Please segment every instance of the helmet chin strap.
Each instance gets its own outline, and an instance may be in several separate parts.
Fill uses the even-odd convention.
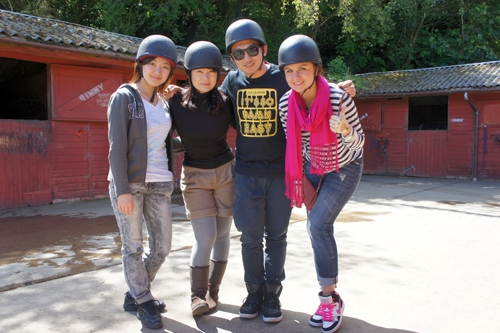
[[[154,87],[152,95],[150,99],[150,103],[153,103],[155,98],[156,92],[156,87]]]
[[[309,87],[304,90],[301,94],[301,98],[303,99],[304,94],[314,85],[318,77],[319,73],[319,71],[317,67],[316,68],[316,74],[313,81]],[[317,64],[316,66],[318,66]]]
[[[309,87],[304,90],[301,94],[301,98],[303,99],[304,94],[314,85],[317,79],[317,75],[316,75],[313,81]]]

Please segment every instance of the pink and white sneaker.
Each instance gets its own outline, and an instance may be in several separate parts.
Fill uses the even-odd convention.
[[[342,321],[342,317],[345,306],[345,304],[338,293],[334,292],[331,296],[321,296],[321,291],[319,294],[320,304],[317,310],[311,317],[309,321],[309,325],[316,327],[322,327],[322,333],[332,333],[338,330],[340,326]]]

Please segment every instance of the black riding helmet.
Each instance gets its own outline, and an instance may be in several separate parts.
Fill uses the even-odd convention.
[[[278,62],[280,70],[283,72],[284,66],[297,63],[306,62],[311,62],[321,66],[322,62],[319,50],[314,40],[307,36],[298,34],[300,35],[294,35],[284,40],[281,45],[278,52]]]
[[[166,59],[170,62],[172,71],[176,67],[177,63],[177,49],[175,44],[168,37],[160,35],[152,35],[145,38],[141,43],[137,51],[136,60],[139,64],[144,58],[151,57],[161,57]]]
[[[147,37],[141,42],[137,51],[136,58],[137,65],[140,71],[142,78],[142,61],[146,58],[152,58],[161,57],[167,59],[171,65],[171,69],[168,77],[165,82],[169,80],[172,76],[177,63],[177,48],[175,44],[168,37],[161,35],[152,35]],[[156,86],[151,97],[149,101],[153,102],[156,94]]]
[[[231,53],[231,49],[232,45],[240,41],[248,39],[258,41],[262,45],[267,45],[262,28],[254,21],[247,19],[241,19],[234,22],[228,27],[226,31],[225,38],[226,49],[227,53]]]
[[[184,66],[186,71],[190,71],[197,68],[215,68],[219,73],[222,68],[222,58],[220,50],[212,43],[207,41],[200,41],[192,44],[187,48],[184,57]]]

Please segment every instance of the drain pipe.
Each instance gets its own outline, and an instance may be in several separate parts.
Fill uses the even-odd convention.
[[[473,181],[477,181],[477,154],[478,138],[478,134],[479,120],[478,122],[479,113],[475,106],[472,103],[468,98],[468,94],[466,91],[464,94],[464,98],[470,106],[474,112],[475,116],[475,125],[474,123],[475,130],[473,148]]]

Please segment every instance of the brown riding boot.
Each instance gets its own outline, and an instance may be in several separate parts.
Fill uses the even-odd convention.
[[[211,260],[210,266],[209,289],[207,293],[206,298],[209,308],[208,313],[211,313],[215,311],[217,306],[219,289],[221,283],[227,266],[227,261],[221,261]]]
[[[208,290],[208,286],[209,266],[197,267],[191,266],[190,274],[191,276],[191,305],[192,315],[195,316],[201,315],[205,313],[209,310],[209,306],[207,302],[206,297]]]

